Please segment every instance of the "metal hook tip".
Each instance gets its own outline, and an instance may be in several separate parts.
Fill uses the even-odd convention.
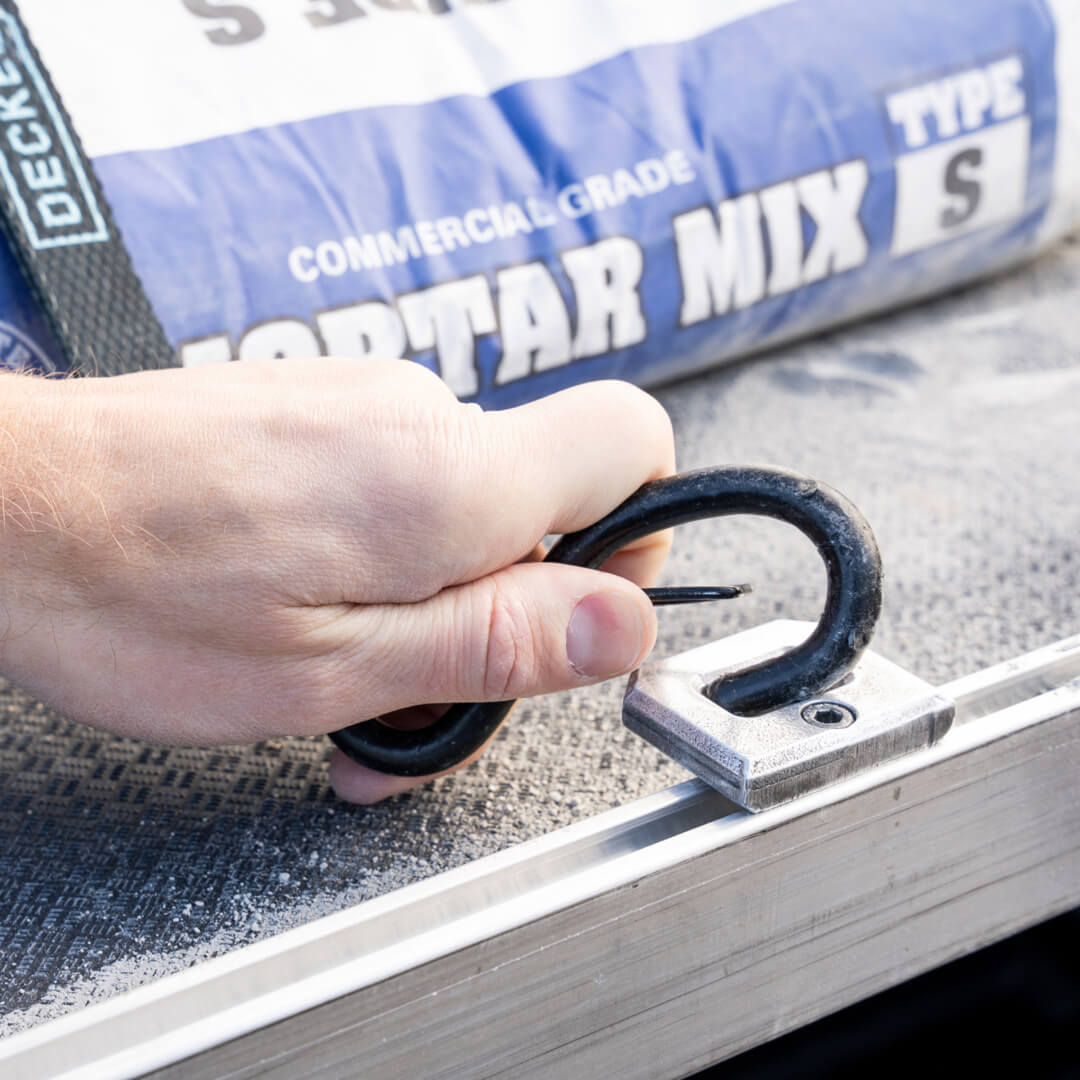
[[[753,586],[745,584],[726,586],[691,586],[648,588],[644,590],[655,606],[698,603],[734,599],[751,592]]]

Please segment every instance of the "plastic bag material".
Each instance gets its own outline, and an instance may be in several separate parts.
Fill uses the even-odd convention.
[[[152,305],[185,366],[275,355],[407,356],[436,370],[459,396],[502,407],[588,379],[616,377],[651,385],[958,284],[1028,256],[1080,220],[1080,10],[1067,0],[911,0],[900,7],[847,0],[252,0],[237,4],[203,0],[36,0],[21,12],[98,173]],[[56,370],[58,353],[6,247],[0,251],[0,364]]]

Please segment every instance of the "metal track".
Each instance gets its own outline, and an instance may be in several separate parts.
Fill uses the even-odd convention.
[[[1080,635],[940,688],[959,703],[955,727],[935,746],[765,813],[750,816],[696,780],[255,945],[0,1043],[0,1072],[10,1080],[152,1076],[170,1078],[495,1077],[580,1076],[677,1077],[762,1042],[1077,904],[1080,894],[1080,642]]]

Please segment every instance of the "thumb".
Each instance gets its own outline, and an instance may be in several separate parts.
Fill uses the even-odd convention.
[[[364,679],[355,699],[370,704],[375,714],[430,702],[492,701],[531,696],[598,682],[635,669],[652,648],[657,630],[655,611],[642,590],[626,579],[600,571],[559,564],[527,563],[513,565],[477,580],[447,589],[420,603],[363,607],[355,610],[356,665],[348,665]]]
[[[657,630],[654,608],[640,588],[616,575],[567,565],[536,563],[515,565],[473,582],[449,589],[422,603],[361,609],[356,614],[365,621],[378,612],[376,630],[371,622],[358,636],[365,658],[347,667],[364,674],[365,687],[356,690],[382,714],[430,702],[504,700],[577,687],[626,673],[639,666],[654,644]],[[390,777],[362,767],[338,752],[331,765],[330,779],[338,794],[349,801],[370,803],[424,782],[431,777]],[[394,669],[390,674],[371,664],[371,656],[385,656]],[[369,687],[382,693],[363,693]]]

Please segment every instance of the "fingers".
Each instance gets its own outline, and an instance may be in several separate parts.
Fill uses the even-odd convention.
[[[675,464],[673,439],[669,417],[656,400],[626,382],[606,381],[575,387],[572,392],[553,395],[511,412],[517,427],[516,436],[522,452],[537,463],[538,483],[550,494],[548,532],[571,532],[594,523],[648,481],[672,474]],[[603,569],[644,586],[655,582],[673,541],[670,529],[632,542],[605,562]]]
[[[659,576],[660,571],[671,547],[674,531],[669,529],[642,538],[628,545],[609,558],[601,568],[606,572],[624,577],[643,587],[653,584]]]
[[[328,769],[328,779],[335,793],[345,801],[367,805],[375,803],[466,767],[480,757],[494,738],[494,734],[480,748],[454,768],[424,777],[409,777],[390,775],[378,772],[354,762],[340,750],[336,750],[332,756]]]
[[[543,563],[520,563],[468,584],[448,589],[421,603],[346,609],[324,631],[338,644],[324,653],[320,683],[328,690],[322,711],[327,728],[427,702],[493,701],[524,697],[589,684],[634,670],[653,646],[657,622],[650,600],[632,583],[613,575],[577,567]],[[364,716],[342,715],[342,708],[350,701],[364,702]]]
[[[487,414],[485,420],[495,429],[495,444],[502,443],[506,456],[516,460],[517,479],[531,494],[538,511],[542,511],[547,532],[568,533],[594,523],[647,481],[671,473],[674,467],[673,437],[668,415],[654,398],[625,382],[606,381],[585,384],[506,412]],[[496,474],[488,480],[504,489]]]
[[[673,436],[667,414],[653,398],[629,384],[611,381],[581,385],[510,411],[471,415],[473,447],[469,471],[458,472],[447,481],[448,498],[441,533],[469,537],[469,541],[448,552],[447,582],[463,582],[494,571],[529,550],[544,534],[571,532],[596,522],[646,482],[674,471]],[[670,539],[664,536],[647,538],[629,547],[610,568],[643,584],[652,580],[663,561]]]
[[[369,805],[411,789],[443,774],[423,778],[396,776],[380,773],[360,765],[353,761],[340,750],[335,750],[328,767],[328,780],[337,796],[347,802]]]

